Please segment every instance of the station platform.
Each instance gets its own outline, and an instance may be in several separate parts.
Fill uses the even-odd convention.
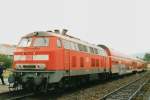
[[[1,79],[0,82],[0,93],[4,93],[9,91],[8,84],[9,86],[8,81],[7,79],[4,79],[5,83],[5,85],[2,85]]]
[[[7,85],[0,85],[0,93],[4,93],[9,91],[9,89]]]

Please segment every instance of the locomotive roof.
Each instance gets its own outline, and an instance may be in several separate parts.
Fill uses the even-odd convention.
[[[51,36],[55,36],[63,39],[77,43],[78,43],[88,46],[99,49],[101,48],[102,49],[105,51],[103,48],[97,46],[97,45],[89,43],[85,41],[83,41],[79,39],[68,35],[64,35],[53,33],[51,33]]]
[[[26,35],[23,37],[27,37],[40,36],[44,36],[42,37],[47,36],[54,36],[59,37],[63,39],[77,43],[78,43],[88,46],[99,49],[103,49],[102,48],[97,46],[98,45],[93,44],[80,40],[80,39],[66,34],[64,35],[53,32],[52,32],[38,31],[37,32],[33,32]],[[105,51],[104,48],[103,50]]]
[[[47,32],[43,31],[39,31],[37,32],[33,32],[26,35],[23,37],[27,37],[40,36],[49,36],[51,35]]]
[[[104,54],[105,55],[109,56],[108,55],[106,52],[106,50],[101,47],[97,46],[98,45],[93,44],[83,41],[78,38],[71,36],[67,34],[59,34],[54,32],[48,31],[47,32],[43,31],[37,31],[39,32],[34,32],[30,33],[23,37],[30,38],[28,37],[39,36],[46,37],[51,36],[55,36],[65,40],[69,40],[68,41],[77,43],[88,46],[94,48],[101,50]]]

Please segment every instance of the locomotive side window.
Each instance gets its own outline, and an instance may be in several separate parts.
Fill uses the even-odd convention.
[[[90,47],[87,47],[87,52],[90,53]]]
[[[49,39],[44,37],[40,37],[42,38],[35,38],[33,45],[33,46],[38,47],[42,47],[50,45],[49,44]]]
[[[79,51],[78,44],[76,43],[74,43],[76,50]]]
[[[57,47],[60,48],[62,47],[61,40],[59,39],[57,39]]]
[[[86,53],[88,51],[86,46],[84,45],[83,44],[83,49]]]
[[[80,51],[88,52],[87,51],[87,47],[85,45],[79,44],[78,43],[78,47]]]
[[[106,56],[107,55],[105,51],[103,50],[101,51],[103,56]]]
[[[18,47],[29,47],[31,45],[32,39],[33,38],[22,38],[18,45]]]
[[[71,48],[70,43],[69,41],[65,40],[62,41],[65,49],[70,49]]]
[[[88,47],[90,48],[90,53],[94,54],[94,49],[92,47]]]
[[[81,44],[78,44],[79,51],[83,51],[83,48]]]
[[[76,48],[75,43],[71,42],[70,45],[71,43],[71,48],[72,50],[76,50]]]
[[[99,48],[98,50],[98,54],[104,56],[108,55],[107,54],[103,49]]]
[[[97,54],[98,54],[98,50],[94,48],[94,53]]]

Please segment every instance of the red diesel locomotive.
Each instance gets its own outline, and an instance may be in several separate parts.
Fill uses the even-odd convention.
[[[12,78],[15,80],[9,79],[9,81],[13,82],[18,85],[18,84],[22,86],[22,88],[31,88],[35,89],[45,90],[56,87],[69,86],[74,84],[75,83],[79,83],[82,81],[88,82],[86,81],[102,78],[107,78],[114,74],[121,75],[138,71],[140,71],[144,70],[144,61],[124,55],[115,51],[104,45],[96,45],[85,42],[79,39],[72,36],[70,36],[66,34],[67,30],[65,28],[60,34],[59,30],[43,32],[35,32],[28,34],[22,38],[18,45],[18,46],[14,54],[13,73],[14,73]]]

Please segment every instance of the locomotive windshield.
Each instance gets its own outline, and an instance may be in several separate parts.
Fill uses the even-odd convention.
[[[49,42],[49,39],[44,37],[37,37],[39,38],[35,38],[34,40],[31,38],[22,38],[20,42],[19,43],[18,47],[29,47],[32,45],[30,44],[34,44],[31,46],[36,47],[41,47],[48,46]],[[32,42],[33,42],[34,43],[32,43]]]
[[[18,47],[29,47],[31,45],[32,39],[33,38],[22,38],[20,42],[19,43]]]
[[[37,47],[48,46],[49,42],[49,39],[44,37],[39,37],[41,38],[35,38],[33,45],[35,47]]]

